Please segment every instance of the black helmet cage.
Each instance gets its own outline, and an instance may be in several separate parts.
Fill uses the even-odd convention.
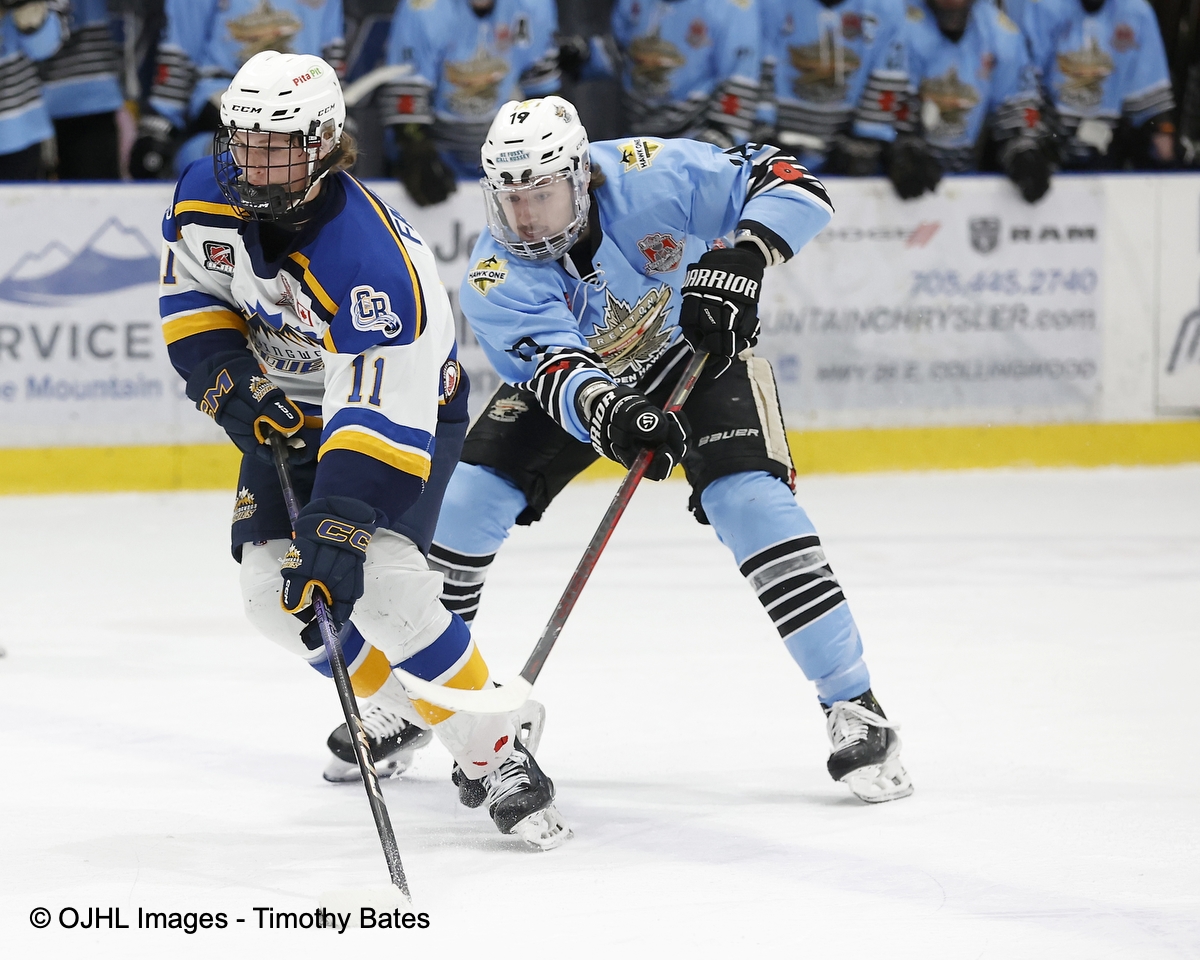
[[[307,133],[296,131],[288,133],[262,130],[260,124],[242,127],[235,123],[221,124],[215,135],[213,159],[215,179],[223,194],[243,219],[289,225],[303,220],[306,215],[303,202],[311,187],[327,173],[335,161],[336,148],[319,160],[323,140],[315,120]],[[240,132],[266,135],[267,141],[251,148],[267,157],[265,185],[252,184],[246,174],[246,166],[238,162],[235,151],[245,151],[247,146],[235,144],[234,137]],[[303,160],[293,160],[293,153],[298,149],[303,151]]]

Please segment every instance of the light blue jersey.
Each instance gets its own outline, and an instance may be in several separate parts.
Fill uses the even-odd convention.
[[[1087,12],[1077,0],[1026,0],[1023,25],[1030,38],[1035,62],[1069,139],[1066,162],[1084,164],[1105,153],[1119,122],[1124,118],[1135,128],[1173,109],[1174,103],[1164,48],[1154,12],[1145,0],[1107,0],[1094,15]]]
[[[34,62],[49,58],[59,49],[65,35],[63,22],[58,14],[51,12],[39,29],[29,34],[22,34],[12,22],[11,14],[0,11],[0,155],[16,153],[53,136],[53,129],[42,93],[42,89]]]
[[[636,134],[665,137],[691,135],[706,128],[718,128],[728,134],[732,143],[746,140],[757,110],[761,54],[758,0],[618,0],[613,10],[611,24],[613,37],[622,55],[621,80],[626,96],[630,128]]]
[[[489,127],[500,106],[509,100],[539,97],[557,92],[560,84],[555,36],[558,28],[556,5],[550,0],[497,0],[491,11],[483,16],[474,12],[468,0],[406,0],[396,10],[387,49],[387,64],[411,66],[411,74],[383,89],[383,123],[431,125],[434,139],[463,177],[479,177],[479,152]]]
[[[120,79],[121,60],[120,53],[110,31],[106,0],[70,0],[69,39],[55,55],[42,63],[38,69],[42,77],[46,104],[50,117],[57,119],[113,112],[120,108],[124,100]]]
[[[826,145],[836,133],[847,132],[859,137],[891,142],[895,137],[895,117],[904,102],[908,83],[903,30],[905,18],[904,0],[847,0],[829,7],[817,0],[773,0],[764,9],[763,39],[771,42],[769,59],[775,63],[774,80],[775,124],[788,146],[792,140],[806,149],[799,157],[805,164],[819,162]]]
[[[949,40],[939,29],[933,15],[923,3],[913,3],[907,7],[906,39],[910,81],[915,95],[911,110],[927,141],[947,172],[959,172],[977,168],[980,142],[988,128],[999,141],[1026,134],[1033,136],[1041,129],[1041,96],[1024,37],[1015,23],[990,3],[974,3],[964,33],[958,41]]]
[[[249,58],[264,50],[319,55],[340,70],[344,57],[342,0],[166,0],[167,22],[159,49],[158,63],[150,100],[154,109],[180,127],[198,116],[206,104],[226,89],[231,78]]]
[[[557,262],[534,262],[515,257],[485,232],[478,241],[461,291],[460,306],[496,371],[509,383],[529,383],[558,351],[583,351],[602,360],[602,369],[585,363],[555,387],[547,412],[576,437],[586,441],[589,432],[579,420],[572,400],[580,386],[599,375],[648,391],[672,367],[667,353],[681,340],[677,320],[686,266],[735,230],[745,229],[764,239],[786,260],[824,228],[832,213],[823,185],[775,147],[746,147],[725,151],[700,141],[635,139],[591,144],[591,161],[603,171],[607,182],[594,191],[590,243],[602,235],[592,258],[595,275],[581,278],[569,256]]]

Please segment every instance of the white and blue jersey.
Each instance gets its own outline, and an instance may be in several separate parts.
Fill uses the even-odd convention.
[[[630,129],[637,134],[663,137],[688,136],[706,128],[718,128],[736,142],[746,141],[758,107],[761,60],[758,0],[618,0],[611,16],[611,32],[621,55],[620,77],[625,94]]]
[[[903,30],[905,19],[904,0],[848,0],[829,6],[817,0],[770,0],[763,8],[763,38],[772,45],[766,59],[774,64],[774,124],[788,143],[787,134],[808,149],[798,156],[804,164],[819,162],[825,146],[838,132],[888,142],[895,138],[895,119],[906,98],[908,82]]]
[[[29,34],[22,34],[12,22],[11,14],[0,10],[0,155],[16,153],[53,136],[54,131],[47,111],[35,62],[47,59],[59,49],[65,36],[63,21],[57,13],[51,12],[39,29]]]
[[[110,113],[120,109],[124,99],[120,78],[121,55],[111,33],[106,0],[71,0],[69,16],[69,38],[58,52],[39,66],[48,113],[55,119]]]
[[[341,0],[166,0],[166,26],[159,46],[157,66],[149,103],[179,128],[198,116],[206,104],[222,93],[239,68],[254,55],[267,49],[285,53],[318,55],[339,69],[344,61],[343,12]]]
[[[479,177],[479,153],[493,118],[505,102],[545,96],[559,91],[560,83],[555,35],[558,29],[557,10],[552,0],[498,0],[488,14],[476,14],[468,0],[406,0],[395,11],[387,51],[387,64],[411,66],[410,74],[382,89],[383,123],[431,125],[433,138],[462,177]]]
[[[965,30],[958,42],[947,38],[939,29],[932,13],[923,3],[909,4],[906,17],[907,60],[913,97],[911,111],[923,134],[946,171],[960,172],[977,168],[980,139],[988,132],[1000,142],[1023,135],[1039,136],[1042,129],[1041,96],[1024,36],[1014,22],[990,3],[974,3]]]
[[[1123,119],[1135,128],[1174,109],[1174,101],[1163,43],[1154,12],[1146,0],[1108,0],[1094,13],[1087,12],[1077,0],[1026,0],[1023,11],[1023,25],[1029,37],[1035,61],[1068,139],[1066,162],[1084,163],[1106,153],[1114,131]]]
[[[814,237],[833,214],[823,185],[775,147],[747,146],[725,151],[700,141],[635,139],[591,144],[591,162],[602,170],[607,181],[592,193],[591,232],[593,276],[581,278],[570,257],[551,263],[518,259],[485,232],[477,243],[461,290],[460,306],[493,366],[506,382],[528,384],[550,415],[577,439],[588,440],[588,428],[579,421],[573,400],[580,386],[598,376],[651,391],[683,355],[677,319],[687,265],[736,230],[746,230],[765,240],[783,261]]]
[[[163,223],[164,245],[159,309],[172,363],[184,378],[199,360],[228,350],[249,349],[264,371],[304,412],[307,427],[322,427],[314,497],[341,495],[363,499],[395,521],[416,501],[430,475],[440,400],[455,395],[459,381],[452,313],[437,273],[436,258],[403,218],[346,172],[328,176],[315,214],[276,261],[266,260],[258,224],[241,221],[216,184],[211,161],[198,161],[184,172]]]

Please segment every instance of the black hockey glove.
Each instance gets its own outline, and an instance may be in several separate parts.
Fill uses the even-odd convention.
[[[289,438],[289,458],[296,462],[312,459],[315,454],[297,435],[305,423],[303,414],[281,389],[263,374],[256,360],[246,350],[220,353],[201,362],[191,371],[186,384],[186,394],[202,412],[208,414],[224,429],[237,447],[245,454],[254,455],[268,463],[273,462],[269,442],[269,432],[273,430]]]
[[[558,62],[561,73],[573,82],[579,82],[584,67],[591,61],[591,47],[587,38],[577,34],[571,35],[561,35],[557,36],[558,48]]]
[[[821,168],[821,174],[859,177],[876,175],[879,171],[883,147],[882,141],[852,136],[847,134],[838,134],[833,139]]]
[[[652,404],[645,396],[626,386],[612,385],[598,381],[580,389],[576,399],[581,419],[589,425],[592,446],[602,455],[618,462],[628,468],[642,449],[654,450],[654,457],[645,475],[650,480],[664,480],[686,453],[686,423],[681,414],[667,413]]]
[[[683,298],[678,322],[683,335],[696,352],[706,352],[714,358],[723,358],[723,365],[716,375],[720,376],[730,366],[732,358],[757,343],[759,327],[757,310],[766,262],[758,251],[740,247],[711,250],[702,255],[698,262],[690,264],[682,289]]]
[[[377,526],[377,512],[366,502],[350,497],[332,496],[311,501],[298,514],[293,542],[281,562],[283,585],[280,600],[283,609],[307,622],[314,616],[311,606],[315,592],[322,596],[337,627],[343,625],[350,617],[354,604],[364,592],[364,564],[367,550]]]
[[[36,32],[43,26],[50,12],[50,4],[45,0],[0,0],[0,5],[2,9],[11,13],[13,24],[20,33],[28,35]]]
[[[890,147],[885,165],[887,175],[901,199],[912,199],[936,188],[942,176],[942,167],[922,138],[910,135],[901,135]]]
[[[443,203],[457,188],[457,178],[441,157],[434,142],[428,138],[420,125],[410,124],[397,129],[399,150],[398,171],[399,179],[413,201],[422,207]]]
[[[170,173],[171,163],[179,145],[178,135],[170,121],[166,118],[156,114],[148,113],[139,120],[137,131],[138,135],[132,147],[129,161],[130,175],[137,180],[158,179]]]
[[[1010,151],[1005,158],[1004,169],[1007,175],[1019,189],[1026,202],[1033,203],[1040,199],[1050,188],[1051,170],[1049,161],[1036,142],[1027,141],[1027,143]]]

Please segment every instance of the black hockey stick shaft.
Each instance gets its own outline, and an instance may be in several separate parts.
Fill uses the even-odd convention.
[[[653,458],[653,450],[643,449],[636,457],[587,547],[538,642],[519,675],[530,684],[534,683],[597,563],[600,556],[638,485],[644,476]],[[663,410],[676,413],[684,404],[696,383],[708,357],[707,353],[697,353],[692,357],[666,402]]]
[[[314,595],[313,606],[333,678],[363,781],[392,882],[411,902],[411,897],[393,829],[370,751],[341,647],[341,643],[322,598]],[[271,432],[270,444],[293,534],[300,508],[295,493],[288,461],[286,441],[278,432]]]

